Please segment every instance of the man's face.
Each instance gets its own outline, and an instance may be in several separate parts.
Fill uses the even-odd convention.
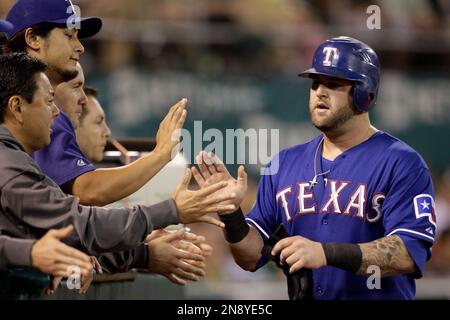
[[[47,76],[42,72],[34,76],[38,88],[34,94],[32,103],[27,103],[24,99],[24,103],[21,108],[23,115],[23,130],[27,145],[30,150],[36,151],[50,144],[51,140],[50,137],[52,130],[53,119],[60,113],[54,102],[54,91]]]
[[[329,132],[338,128],[352,118],[356,114],[350,92],[354,83],[350,81],[319,75],[314,78],[310,91],[310,100],[309,107],[311,116],[311,120],[314,126],[323,132]]]
[[[111,132],[106,123],[104,111],[98,101],[95,97],[89,96],[87,100],[87,104],[85,106],[87,113],[80,123],[80,125],[76,131],[77,141],[82,151],[91,162],[98,162],[102,161],[105,147],[108,139],[111,135]]]
[[[86,103],[87,99],[83,89],[85,80],[83,71],[79,63],[78,63],[76,67],[78,74],[75,78],[67,82],[64,82],[58,85],[55,90],[55,99],[56,103],[68,116],[75,130],[79,125],[79,120],[83,107]]]
[[[76,76],[77,72],[77,63],[80,59],[80,55],[84,53],[84,48],[78,39],[78,30],[65,28],[54,28],[46,38],[42,39],[42,50],[40,51],[39,58],[48,64],[48,71],[57,76],[60,82],[68,81]]]

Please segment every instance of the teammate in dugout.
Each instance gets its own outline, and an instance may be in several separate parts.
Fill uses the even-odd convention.
[[[57,183],[62,190],[79,198],[82,205],[105,205],[123,198],[136,191],[169,162],[173,149],[178,143],[173,137],[173,133],[183,126],[186,116],[186,99],[173,106],[161,124],[156,137],[157,145],[152,153],[127,166],[116,168],[96,169],[80,150],[76,141],[74,128],[78,126],[81,109],[81,102],[85,97],[81,86],[79,94],[78,111],[73,114],[61,112],[55,119],[52,129],[51,145],[33,154],[34,158],[45,174]],[[8,52],[24,52],[47,63],[49,67],[46,72],[55,90],[55,102],[58,97],[58,85],[76,78],[78,74],[77,65],[80,55],[84,53],[84,48],[78,39],[94,36],[101,28],[102,24],[100,18],[80,18],[80,29],[68,28],[67,23],[73,17],[70,12],[71,2],[62,0],[17,0],[7,15],[7,19],[16,23],[13,30],[7,33],[8,40],[3,48]],[[148,261],[148,247],[142,244],[123,255],[118,253],[114,264],[116,268],[131,267],[138,261]],[[196,206],[195,201],[188,206]],[[147,262],[141,265],[148,266]]]
[[[9,267],[16,266],[20,266],[25,267],[32,266],[42,271],[57,276],[70,276],[69,265],[74,265],[79,267],[83,272],[83,274],[89,274],[92,268],[89,257],[83,253],[66,245],[60,241],[60,239],[70,237],[73,232],[73,226],[69,226],[63,229],[49,231],[39,240],[14,238],[0,234],[0,272],[5,270]],[[0,19],[0,32],[6,32],[13,29],[13,25],[6,21]],[[59,265],[55,261],[60,261]]]
[[[311,68],[303,72],[299,76],[312,79],[309,107],[312,124],[323,133],[310,141],[281,151],[271,162],[260,182],[255,205],[245,218],[241,211],[219,215],[226,225],[225,234],[236,262],[245,270],[254,271],[268,262],[261,252],[268,238],[280,224],[284,225],[289,236],[279,241],[272,249],[271,255],[279,257],[281,263],[289,266],[289,272],[294,273],[304,268],[313,270],[314,286],[312,292],[313,299],[415,299],[415,278],[421,278],[426,261],[430,258],[436,228],[433,185],[428,167],[420,155],[405,143],[371,125],[368,112],[375,105],[380,81],[380,64],[376,54],[368,45],[349,37],[336,37],[322,43],[315,52]],[[199,160],[200,173],[193,167],[194,176],[202,188],[214,181],[229,180],[229,189],[238,193],[242,200],[246,190],[246,175],[243,168],[239,168],[238,179],[234,181],[216,155],[203,153]],[[368,288],[367,281],[373,270],[370,266],[380,269],[380,288]]]

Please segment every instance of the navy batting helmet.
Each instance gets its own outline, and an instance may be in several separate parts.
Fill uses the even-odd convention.
[[[356,108],[362,112],[368,112],[375,104],[379,88],[380,72],[380,66],[378,58],[374,50],[364,43],[358,40],[348,37],[336,37],[328,40],[321,44],[315,52],[311,68],[299,74],[299,76],[312,78],[315,75],[322,75],[354,81],[355,83],[353,90],[353,102]]]

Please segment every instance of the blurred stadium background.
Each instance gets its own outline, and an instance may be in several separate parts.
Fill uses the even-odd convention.
[[[194,119],[203,121],[203,128],[217,128],[223,132],[228,128],[280,129],[280,148],[304,142],[318,133],[309,122],[308,106],[309,82],[297,78],[297,73],[309,66],[313,51],[320,42],[333,36],[345,35],[357,38],[367,43],[378,52],[382,66],[382,79],[378,105],[372,113],[373,125],[401,138],[422,154],[432,171],[434,180],[439,234],[424,278],[418,281],[418,298],[450,298],[450,2],[441,0],[403,0],[387,1],[339,0],[129,0],[78,0],[83,16],[100,16],[104,22],[103,30],[93,39],[85,42],[86,52],[82,59],[88,83],[102,91],[101,99],[114,137],[153,137],[161,120],[170,106],[184,96],[189,99],[189,112],[186,128],[192,131]],[[287,299],[286,286],[283,275],[270,266],[253,274],[242,271],[234,265],[219,229],[195,225],[194,231],[206,235],[215,251],[208,264],[208,275],[198,283],[190,284],[184,291],[184,297],[191,298]],[[365,12],[370,4],[381,7],[381,30],[368,30],[366,23],[370,15]],[[252,181],[246,205],[247,211],[253,203],[258,178],[256,169],[251,167]],[[4,17],[14,0],[1,0],[0,13]],[[229,166],[234,175],[236,167]]]

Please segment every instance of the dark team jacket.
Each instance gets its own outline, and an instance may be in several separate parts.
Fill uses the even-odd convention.
[[[142,243],[145,238],[152,230],[179,223],[178,213],[174,201],[169,200],[150,206],[136,206],[130,209],[122,208],[110,208],[92,207],[80,205],[78,198],[65,194],[56,183],[46,176],[32,158],[28,155],[6,127],[0,125],[0,270],[13,266],[31,266],[31,249],[35,240],[43,236],[49,229],[61,228],[73,223],[75,230],[74,235],[66,243],[91,255],[96,255],[107,252],[115,252],[123,250],[134,250],[128,254],[133,256],[133,268],[147,267],[148,262],[148,253]]]

